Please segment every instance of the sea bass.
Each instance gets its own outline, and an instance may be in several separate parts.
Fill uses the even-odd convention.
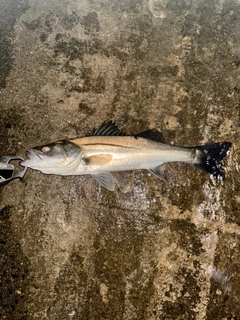
[[[66,140],[62,140],[42,146],[33,148],[26,152],[29,159],[22,161],[22,165],[46,174],[65,175],[82,175],[89,174],[96,179],[99,184],[111,191],[115,191],[115,182],[111,172],[145,169],[148,170],[160,179],[164,178],[163,168],[165,163],[172,162],[183,162],[188,163],[208,173],[217,178],[224,179],[224,171],[221,161],[227,154],[231,146],[231,142],[222,142],[194,147],[181,147],[165,144],[162,135],[157,129],[153,129],[142,132],[132,136],[128,136],[123,134],[112,121],[102,123],[98,128],[94,128],[87,136]]]

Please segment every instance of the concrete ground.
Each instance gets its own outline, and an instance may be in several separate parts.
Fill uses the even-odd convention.
[[[240,320],[240,204],[239,143],[240,107],[239,103],[240,81],[240,6],[239,0],[104,0],[41,0],[0,0],[0,156],[12,154],[25,157],[26,150],[34,146],[83,135],[106,120],[113,120],[125,133],[132,134],[155,127],[163,133],[166,142],[184,146],[200,145],[208,142],[231,141],[233,146],[230,156],[225,160],[226,179],[219,183],[189,165],[178,163],[168,165],[166,183],[143,171],[125,174],[122,188],[114,193],[100,187],[91,176],[72,177],[50,176],[29,169],[23,180],[16,180],[0,188],[0,318],[18,320],[44,319],[139,320],[223,320]]]

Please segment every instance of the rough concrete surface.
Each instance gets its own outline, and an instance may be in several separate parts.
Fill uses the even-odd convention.
[[[177,163],[168,165],[166,183],[143,171],[124,174],[124,188],[113,193],[101,188],[91,176],[73,177],[49,176],[29,169],[22,181],[16,180],[0,188],[0,319],[121,320],[189,320],[235,320],[240,319],[240,216],[239,130],[240,56],[240,1],[226,0],[43,0],[0,0],[0,144],[1,156],[7,154],[23,156],[28,148],[65,138],[71,138],[85,134],[105,120],[114,120],[124,132],[131,134],[155,127],[161,130],[167,142],[185,146],[201,145],[208,142],[231,141],[233,146],[230,156],[225,160],[226,180],[218,182],[188,165]]]

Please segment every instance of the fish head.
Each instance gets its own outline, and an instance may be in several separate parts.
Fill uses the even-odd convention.
[[[27,151],[28,159],[21,162],[21,165],[28,167],[32,169],[41,171],[42,173],[51,174],[67,175],[74,171],[79,163],[81,156],[81,148],[71,142],[67,140],[63,140],[49,144],[35,147]]]

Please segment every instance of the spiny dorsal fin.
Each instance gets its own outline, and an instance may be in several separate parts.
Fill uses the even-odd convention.
[[[91,132],[88,133],[87,136],[124,136],[124,135],[112,121],[106,122],[105,120],[100,126],[96,128],[94,127]]]
[[[156,129],[154,129],[156,128],[152,129],[136,134],[135,137],[141,137],[145,138],[159,142],[163,143],[165,142],[163,137],[161,133]]]

